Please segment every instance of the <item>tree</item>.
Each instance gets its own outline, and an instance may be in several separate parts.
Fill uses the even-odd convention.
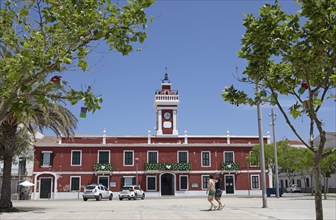
[[[110,49],[126,55],[133,51],[134,44],[143,42],[146,37],[145,29],[146,24],[151,21],[147,18],[144,10],[152,5],[155,0],[133,0],[121,7],[117,4],[112,4],[110,0],[29,0],[23,1],[8,0],[0,2],[0,132],[6,139],[1,144],[1,152],[4,159],[4,186],[10,181],[10,175],[13,153],[17,150],[11,141],[15,139],[19,124],[28,125],[40,125],[53,128],[57,135],[64,134],[73,135],[73,127],[64,127],[63,120],[66,118],[59,118],[55,120],[50,116],[43,119],[36,117],[38,111],[37,106],[44,112],[51,109],[51,105],[75,104],[82,100],[88,111],[94,112],[99,109],[102,98],[92,92],[91,85],[84,90],[72,88],[68,82],[62,80],[62,76],[71,68],[77,67],[83,71],[88,69],[87,56],[99,42],[104,41]],[[3,188],[0,203],[1,207],[7,209],[12,207],[10,200],[10,188]]]
[[[304,157],[302,157],[304,150],[303,148],[298,148],[290,146],[287,141],[282,141],[279,145],[278,152],[279,158],[278,156],[279,166],[279,172],[281,173],[285,173],[287,176],[289,180],[290,185],[292,184],[292,180],[298,172],[302,170],[303,168],[303,162],[302,162]]]
[[[30,134],[35,134],[35,130],[43,130],[43,128],[49,128],[55,132],[58,137],[62,134],[69,136],[73,135],[76,127],[77,121],[76,117],[66,108],[54,103],[50,103],[44,106],[40,104],[35,105],[35,110],[28,120],[20,122],[14,113],[11,117],[7,117],[1,125],[0,128],[1,139],[0,148],[0,154],[3,158],[4,163],[3,174],[3,182],[1,190],[0,207],[0,211],[13,211],[13,206],[11,200],[11,168],[14,156],[19,153],[21,149],[31,146],[31,142],[28,141],[24,142],[20,137],[19,133],[23,130],[29,131]],[[18,127],[23,124],[22,128]]]
[[[247,104],[256,105],[262,102],[269,102],[272,106],[277,106],[289,127],[296,136],[314,155],[315,208],[316,219],[323,220],[323,213],[320,178],[321,174],[321,160],[333,152],[332,151],[324,153],[324,147],[326,140],[326,133],[323,122],[320,117],[319,112],[328,99],[335,100],[335,94],[331,92],[336,88],[336,57],[335,53],[336,45],[336,0],[297,0],[302,9],[295,14],[286,14],[277,3],[267,4],[259,10],[259,16],[255,17],[251,14],[247,14],[244,20],[246,31],[242,39],[242,46],[238,56],[248,61],[246,68],[243,72],[243,76],[239,81],[256,84],[260,89],[252,98],[244,92],[237,89],[233,86],[226,87],[222,95],[225,101],[235,105]],[[295,127],[292,121],[304,114],[310,122],[306,133],[311,137],[309,141],[304,140]],[[285,96],[295,101],[287,112],[280,98]],[[319,135],[321,139],[318,145],[314,145],[313,138]]]
[[[65,101],[71,104],[75,104],[82,99],[89,112],[100,109],[101,98],[92,93],[90,86],[84,91],[74,89],[69,86],[62,86],[62,74],[71,67],[76,66],[84,71],[89,67],[86,58],[91,49],[100,41],[106,42],[111,50],[115,50],[125,55],[133,51],[133,44],[144,41],[146,37],[145,28],[148,21],[144,10],[152,4],[154,0],[137,0],[131,1],[122,8],[108,0],[35,0],[19,1],[7,0],[0,6],[0,97],[0,125],[5,119],[7,114],[12,111],[20,113],[22,119],[29,116],[32,110],[29,100],[31,96],[36,96],[35,100],[44,105],[51,101]]]
[[[324,199],[327,199],[327,195],[329,186],[328,185],[328,181],[331,176],[331,175],[336,173],[336,153],[335,153],[331,155],[330,155],[322,161],[321,165],[322,175],[324,178],[324,188],[323,186],[324,192]]]
[[[306,189],[308,186],[306,179],[307,174],[309,176],[312,181],[313,179],[313,164],[314,160],[313,158],[313,154],[309,149],[305,148],[304,147],[304,151],[301,155],[301,158],[300,158],[302,165],[301,163],[302,171],[301,169],[301,174],[304,178],[305,186]],[[313,188],[313,180],[310,185],[311,185],[311,188]],[[311,194],[313,195],[313,190],[311,190]]]
[[[279,141],[277,144],[277,151],[278,161],[279,173],[286,173],[290,183],[293,178],[297,172],[302,170],[303,162],[302,156],[305,149],[301,148],[295,148],[290,146],[287,141]],[[274,151],[273,145],[266,144],[264,147],[265,159],[268,163],[268,166],[272,169],[272,173],[275,174]],[[252,148],[252,152],[249,158],[249,161],[255,164],[259,163],[260,153],[260,145],[256,145]]]

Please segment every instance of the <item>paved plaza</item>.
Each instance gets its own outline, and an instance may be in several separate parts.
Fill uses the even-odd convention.
[[[224,196],[223,200],[226,205],[222,211],[207,211],[209,204],[206,197],[171,197],[149,198],[142,200],[131,201],[127,200],[120,201],[114,197],[112,201],[106,200],[100,201],[90,200],[86,202],[82,200],[25,200],[13,201],[14,206],[23,211],[14,213],[0,213],[0,220],[18,219],[22,220],[27,219],[32,219],[36,220],[41,219],[105,219],[180,219],[247,219],[251,220],[258,219],[286,219],[290,220],[295,219],[315,219],[314,201],[314,197],[309,194],[284,194],[282,198],[271,197],[267,197],[267,208],[262,208],[262,197],[252,197]],[[330,194],[328,200],[323,200],[324,215],[324,219],[332,220],[336,219],[336,194]]]

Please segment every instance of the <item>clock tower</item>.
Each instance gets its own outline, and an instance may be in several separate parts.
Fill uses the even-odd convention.
[[[156,136],[163,135],[178,135],[177,124],[177,108],[179,104],[179,98],[178,91],[171,90],[171,83],[168,77],[168,73],[166,72],[163,80],[162,78],[161,88],[155,92],[155,96],[154,107],[156,111]]]

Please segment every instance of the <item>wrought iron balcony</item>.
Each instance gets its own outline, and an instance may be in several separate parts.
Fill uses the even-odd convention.
[[[191,170],[191,164],[189,163],[145,163],[145,169],[146,171],[151,170],[175,170],[182,171]]]
[[[96,171],[112,171],[113,169],[113,168],[112,164],[108,163],[109,164],[101,164],[97,163],[93,165],[93,169]]]
[[[235,162],[223,162],[225,163],[221,163],[221,168],[222,170],[226,170],[233,171],[240,170],[240,164]]]

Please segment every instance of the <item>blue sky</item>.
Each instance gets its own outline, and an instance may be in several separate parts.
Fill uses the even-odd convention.
[[[259,0],[233,1],[221,0],[214,1],[208,0],[199,1],[177,0],[158,0],[146,13],[155,19],[149,24],[147,29],[148,37],[144,43],[141,52],[134,52],[127,56],[107,51],[102,44],[90,55],[89,60],[90,70],[84,73],[75,71],[66,73],[63,78],[71,83],[75,87],[93,84],[95,93],[100,94],[104,100],[101,110],[92,114],[88,113],[86,118],[79,118],[77,134],[102,134],[103,129],[107,130],[107,135],[146,135],[149,129],[153,135],[155,123],[154,94],[156,90],[160,89],[166,66],[172,85],[172,89],[179,91],[180,101],[178,112],[178,126],[179,134],[183,134],[186,129],[189,135],[225,135],[228,128],[231,135],[258,135],[257,118],[257,109],[246,106],[235,107],[223,101],[221,94],[225,86],[234,85],[249,92],[254,90],[253,86],[239,83],[234,79],[237,67],[239,73],[243,71],[246,61],[239,58],[237,54],[241,47],[241,38],[245,31],[243,24],[244,13],[258,14],[258,9],[266,3],[272,3],[272,1]],[[293,140],[297,139],[284,121],[277,108],[273,109],[278,115],[276,121],[276,140],[287,138]],[[321,116],[325,122],[326,131],[335,131],[335,102],[330,102],[325,108],[321,109]],[[263,135],[267,135],[267,131],[272,132],[270,113],[272,109],[268,106],[262,106]],[[304,116],[296,120],[295,124],[305,140],[309,137],[308,119]],[[283,1],[279,0],[279,4],[287,11],[293,12],[299,9],[294,0]],[[80,105],[68,107],[79,117]],[[291,103],[291,100],[283,99],[283,103]]]

